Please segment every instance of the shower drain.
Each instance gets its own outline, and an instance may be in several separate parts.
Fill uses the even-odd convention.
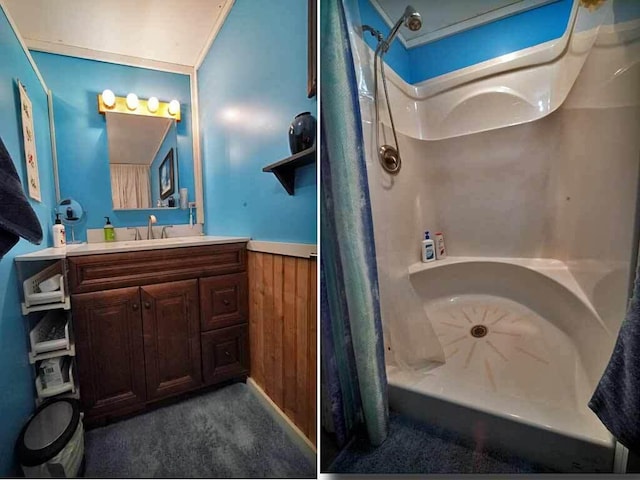
[[[475,325],[471,328],[470,332],[473,337],[480,338],[485,336],[488,332],[488,330],[486,326],[482,325]]]

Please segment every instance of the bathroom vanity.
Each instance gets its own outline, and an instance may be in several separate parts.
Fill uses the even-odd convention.
[[[70,293],[80,397],[87,424],[100,424],[125,415],[141,412],[155,402],[230,380],[245,380],[249,371],[248,294],[246,238],[202,236],[161,240],[103,243],[68,246],[65,254],[68,288]]]

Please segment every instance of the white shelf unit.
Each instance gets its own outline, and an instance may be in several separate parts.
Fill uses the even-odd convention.
[[[68,368],[68,376],[66,381],[60,385],[45,388],[42,383],[40,376],[36,375],[35,384],[37,395],[36,402],[36,406],[38,406],[48,399],[55,396],[66,394],[65,396],[70,396],[74,398],[79,398],[79,391],[74,373],[74,366],[73,362],[70,362]]]
[[[37,361],[64,356],[75,356],[75,345],[73,339],[71,326],[71,316],[68,312],[64,312],[59,310],[50,310],[37,324],[29,333],[30,346],[29,355],[29,362],[33,365]]]
[[[33,312],[57,309],[70,310],[70,300],[69,296],[66,292],[66,275],[64,261],[55,261],[53,264],[33,275],[23,281],[23,288],[24,300],[22,303],[22,314],[26,315]],[[40,291],[40,284],[48,279],[59,275],[59,280],[57,280],[58,288],[54,291]]]
[[[65,255],[54,255],[48,256],[26,255],[15,258],[23,296],[22,307],[29,347],[28,351],[29,363],[33,366],[35,391],[36,395],[35,402],[36,408],[48,399],[56,396],[80,398],[79,388],[75,372],[75,362],[76,350],[73,335],[71,305],[67,281],[67,263]],[[64,383],[53,387],[45,388],[38,373],[37,364],[41,361],[64,356],[70,357]],[[38,285],[54,276],[59,287],[53,292],[41,291]],[[47,312],[34,324],[34,314],[38,312]],[[52,333],[52,324],[56,325]]]
[[[54,358],[61,356],[66,356],[75,357],[76,353],[75,347],[75,343],[72,342],[67,350],[65,349],[48,352],[47,353],[35,354],[33,352],[29,352],[29,363],[33,365],[38,361]]]

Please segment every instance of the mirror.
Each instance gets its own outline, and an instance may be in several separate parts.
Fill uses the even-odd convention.
[[[55,214],[58,214],[63,224],[71,227],[71,240],[67,240],[66,244],[72,244],[83,243],[75,239],[75,234],[74,227],[83,222],[85,214],[81,205],[75,200],[71,198],[65,198],[58,203],[54,211]]]
[[[106,117],[113,210],[121,210],[163,208],[177,208],[179,187],[176,121],[168,118],[110,112],[105,112]]]

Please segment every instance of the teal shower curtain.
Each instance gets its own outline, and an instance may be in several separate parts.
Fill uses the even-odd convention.
[[[353,60],[348,34],[344,7],[341,0],[323,0],[321,4],[321,193],[321,284],[322,375],[329,398],[333,422],[339,442],[343,444],[360,420],[364,420],[371,443],[377,446],[383,442],[388,433],[388,404],[375,249],[360,113]]]

